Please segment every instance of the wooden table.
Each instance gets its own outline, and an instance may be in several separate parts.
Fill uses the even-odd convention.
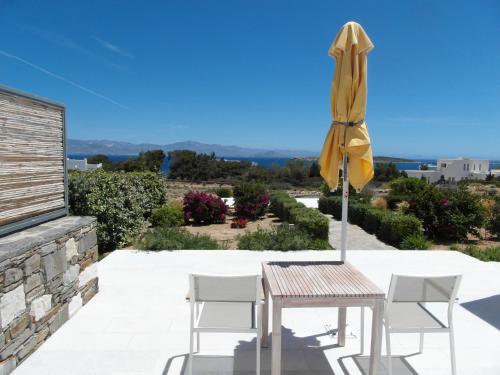
[[[375,375],[380,360],[381,350],[382,325],[385,294],[361,273],[349,263],[331,261],[327,262],[321,261],[317,262],[262,262],[262,271],[264,282],[264,292],[265,296],[262,320],[262,345],[267,347],[268,327],[269,294],[273,302],[272,339],[272,375],[281,375],[281,317],[283,308],[314,307],[339,307],[338,330],[338,345],[345,346],[346,307],[367,306],[373,308],[371,347],[369,375]]]

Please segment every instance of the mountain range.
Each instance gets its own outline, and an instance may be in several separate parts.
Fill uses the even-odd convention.
[[[210,144],[192,141],[178,142],[163,145],[147,143],[137,144],[126,142],[106,140],[86,140],[68,139],[67,144],[67,153],[75,155],[93,155],[97,154],[114,155],[135,155],[142,151],[161,149],[167,152],[177,150],[190,150],[199,153],[210,153],[214,152],[218,157],[243,157],[266,158],[277,158],[308,157],[317,156],[320,151],[273,149],[248,148],[232,145]]]

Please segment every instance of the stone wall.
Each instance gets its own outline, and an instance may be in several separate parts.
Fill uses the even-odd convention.
[[[7,374],[11,371],[71,317],[98,292],[97,264],[98,255],[95,217],[74,217],[70,216],[55,220],[0,238],[0,375]]]

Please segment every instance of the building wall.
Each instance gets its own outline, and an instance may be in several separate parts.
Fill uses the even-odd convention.
[[[423,171],[417,170],[408,170],[406,171],[409,177],[414,177],[421,178],[421,175],[425,177],[429,183],[433,183],[439,181],[443,175],[445,181],[452,182],[457,182],[463,179],[479,179],[484,180],[489,172],[489,160],[458,159],[438,159],[436,170]]]
[[[0,238],[0,374],[7,374],[30,355],[98,292],[98,280],[97,267],[98,253],[96,233],[96,219],[89,217],[73,217],[69,216],[49,222]]]
[[[88,164],[86,159],[81,160],[77,159],[69,159],[68,157],[67,162],[67,169],[70,170],[90,171],[95,170],[102,168],[102,164],[101,163],[97,164]]]

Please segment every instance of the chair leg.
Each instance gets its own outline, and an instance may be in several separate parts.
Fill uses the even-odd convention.
[[[190,333],[190,349],[188,361],[188,374],[191,375],[193,374],[193,344],[194,334],[191,330]]]
[[[364,334],[365,316],[365,308],[363,305],[361,308],[360,331],[360,354],[363,355],[364,351]]]
[[[256,323],[257,329],[256,350],[256,375],[260,375],[260,371],[261,365],[260,361],[261,353],[261,349],[262,327],[262,306],[259,304],[257,308],[257,319]]]
[[[196,352],[200,352],[200,332],[197,332],[196,335]],[[195,305],[195,314],[197,320],[199,316],[199,311],[200,305],[201,304],[197,303]]]
[[[389,326],[385,325],[386,343],[386,344],[387,366],[389,375],[392,375],[392,362],[391,352],[390,333]]]
[[[424,333],[422,332],[421,331],[420,335],[419,352],[420,354],[423,353],[424,341]]]
[[[449,335],[450,343],[450,351],[451,365],[452,375],[456,375],[456,364],[455,351],[454,332],[452,327],[450,327]]]

